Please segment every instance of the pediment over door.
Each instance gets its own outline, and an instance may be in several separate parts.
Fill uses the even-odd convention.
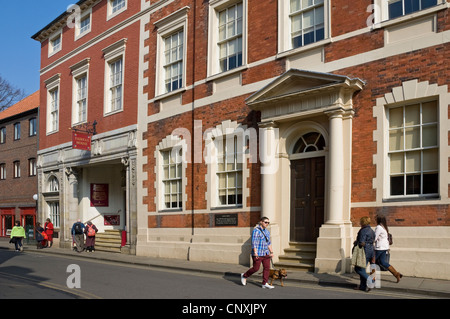
[[[353,79],[347,76],[294,69],[290,69],[263,88],[247,98],[246,103],[251,109],[261,111],[262,120],[280,120],[301,115],[305,115],[323,112],[328,112],[338,109],[345,111],[350,111],[353,109],[352,98],[354,92],[361,90],[365,84],[363,81],[357,78]]]

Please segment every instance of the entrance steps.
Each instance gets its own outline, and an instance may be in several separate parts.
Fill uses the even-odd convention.
[[[121,253],[121,246],[122,238],[121,231],[119,230],[105,230],[105,232],[101,233],[97,233],[95,239],[95,250],[98,251],[104,251],[108,252]]]
[[[278,262],[274,263],[274,267],[278,269],[282,268],[294,270],[309,271],[314,271],[315,262],[317,246],[317,242],[289,242],[289,248],[284,249],[284,255],[280,255]]]

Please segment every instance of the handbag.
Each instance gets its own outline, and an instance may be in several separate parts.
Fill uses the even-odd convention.
[[[388,233],[388,239],[389,245],[393,245],[393,239],[392,234]]]
[[[366,257],[364,248],[363,247],[359,247],[359,245],[355,245],[352,251],[352,265],[363,268],[365,268],[367,265]]]

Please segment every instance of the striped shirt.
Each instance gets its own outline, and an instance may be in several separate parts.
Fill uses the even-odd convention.
[[[270,251],[268,246],[271,245],[270,237],[270,233],[267,229],[263,229],[258,226],[254,228],[252,235],[252,255],[255,256],[254,248],[255,249],[256,247],[257,253],[256,251],[256,256],[265,256],[270,254]]]

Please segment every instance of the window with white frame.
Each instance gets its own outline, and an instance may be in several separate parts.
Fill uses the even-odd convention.
[[[226,137],[222,138],[216,139],[217,155],[217,169],[216,173],[217,177],[218,206],[237,206],[242,205],[243,198],[242,193],[243,166],[242,161],[242,150],[239,149],[238,136]]]
[[[87,75],[84,75],[76,79],[76,119],[75,123],[82,123],[87,121]]]
[[[165,87],[165,93],[177,90],[183,86],[183,73],[184,67],[183,63],[184,55],[184,30],[179,30],[174,33],[164,38],[164,61]]]
[[[210,2],[209,38],[208,57],[208,76],[211,76],[236,69],[238,70],[246,64],[247,21],[247,0],[238,1],[234,0],[215,0]]]
[[[14,140],[20,140],[21,136],[21,123],[19,122],[14,124]]]
[[[325,15],[324,8],[324,0],[290,0],[290,12],[292,49],[297,48],[325,39],[325,26],[324,19]]]
[[[389,155],[390,173],[390,196],[428,196],[433,195],[437,196],[439,192],[439,152],[438,129],[438,107],[436,101],[427,101],[427,102],[408,104],[398,107],[388,108],[389,135]]]
[[[124,38],[102,50],[104,52],[105,66],[105,76],[104,109],[104,114],[107,115],[122,111],[124,107],[124,92],[123,88],[124,82],[125,58],[125,52],[127,40],[128,39]]]
[[[169,150],[165,150],[161,152],[162,160],[162,173],[163,171],[162,181],[164,193],[164,209],[182,209],[182,148],[174,148]]]
[[[111,0],[112,13],[114,13],[120,10],[126,6],[126,0]]]
[[[122,102],[123,88],[122,84],[123,78],[123,62],[121,58],[109,64],[110,77],[109,80],[109,111],[112,112],[117,111],[122,109]]]
[[[33,136],[37,135],[37,119],[35,118],[31,118],[29,121],[29,136]]]
[[[48,55],[50,56],[58,52],[62,49],[62,34],[60,30],[59,33],[55,35],[49,39],[49,48]]]
[[[162,95],[179,90],[185,86],[185,70],[187,31],[187,23],[189,7],[184,7],[170,15],[155,22],[154,25],[157,30],[157,38],[156,83],[156,95]]]
[[[80,21],[79,35],[84,34],[90,31],[91,27],[91,19],[90,15],[86,15],[88,16],[82,18]]]
[[[82,13],[80,18],[76,20],[75,27],[75,40],[77,40],[87,34],[91,31],[91,24],[92,18],[91,20],[92,11],[92,7],[85,12]]]
[[[330,0],[279,0],[278,27],[278,50],[280,54],[289,54],[294,53],[301,49],[315,44],[319,45],[325,40],[329,38],[330,19],[329,12]]]
[[[61,227],[60,226],[60,215],[59,202],[55,202],[48,202],[48,213],[49,217],[52,222],[54,227],[57,228]]]
[[[58,131],[59,127],[59,88],[56,88],[49,92],[50,96],[50,104],[49,113],[50,115],[49,132],[54,132]]]
[[[0,128],[0,144],[6,143],[6,129],[7,128],[4,127]]]
[[[70,67],[72,71],[73,81],[73,86],[72,93],[73,91],[72,102],[72,125],[78,125],[87,121],[88,103],[88,73],[89,69],[90,57],[75,64]]]
[[[36,176],[37,174],[37,170],[36,159],[34,158],[32,158],[28,160],[29,176]]]
[[[241,3],[234,4],[218,12],[219,18],[218,30],[219,34],[218,40],[219,54],[219,61],[220,71],[223,72],[242,66],[242,48],[243,16],[243,4]]]
[[[127,9],[127,0],[108,0],[108,15],[107,20],[108,20],[114,17]]]
[[[0,180],[5,180],[6,178],[6,165],[7,164],[3,163],[1,164],[0,165]]]
[[[51,77],[45,81],[47,92],[46,125],[46,130],[47,134],[53,134],[59,130],[59,98],[60,74],[56,74]]]
[[[20,178],[21,176],[21,174],[20,161],[16,161],[13,163],[14,169],[14,178]]]
[[[438,0],[389,0],[388,5],[389,19],[393,19],[402,16],[429,8],[438,5]]]

